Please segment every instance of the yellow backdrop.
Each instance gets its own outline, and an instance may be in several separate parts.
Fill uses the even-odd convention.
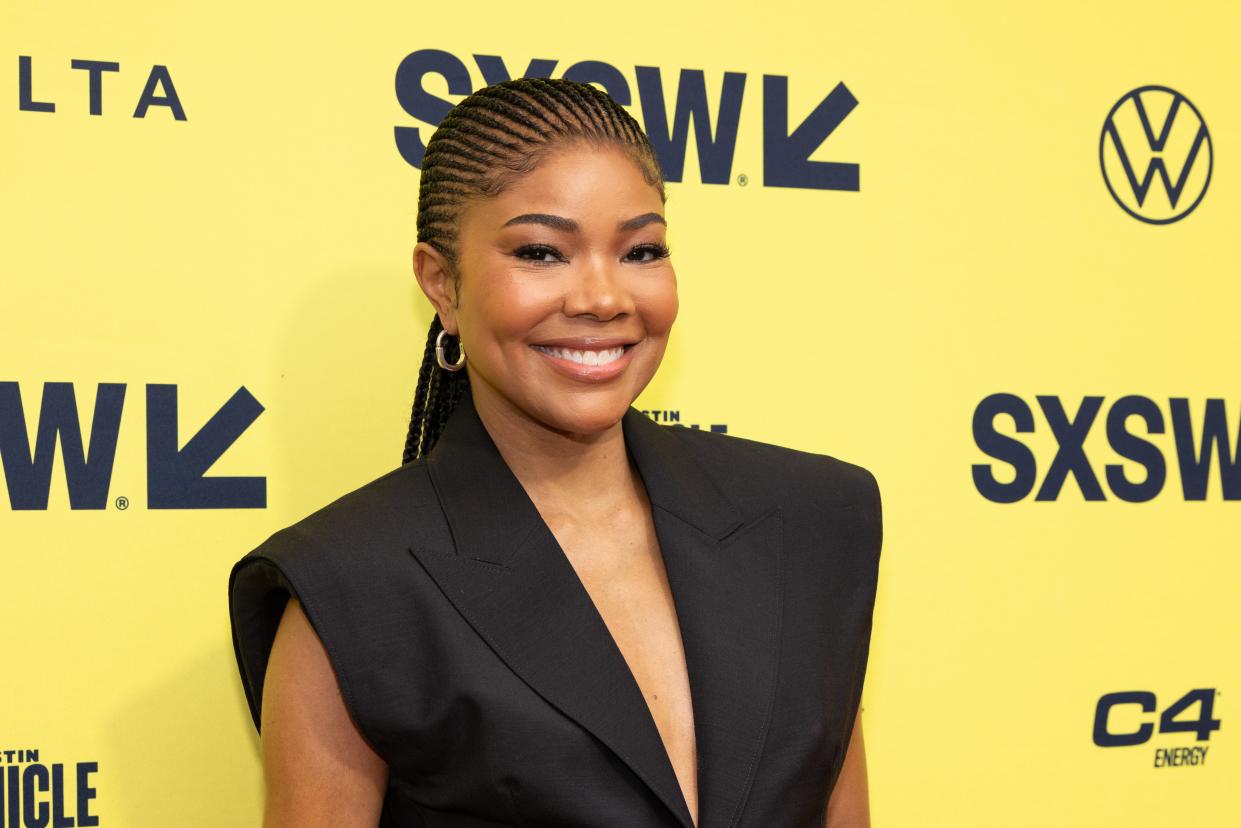
[[[225,595],[228,567],[267,535],[398,464],[429,313],[410,274],[419,171],[407,159],[413,127],[427,140],[438,105],[500,70],[593,73],[649,128],[662,106],[666,167],[686,148],[666,209],[683,307],[666,365],[638,403],[659,417],[838,456],[873,469],[884,491],[886,538],[864,714],[875,826],[1225,826],[1241,824],[1233,697],[1241,688],[1238,423],[1236,218],[1241,212],[1233,138],[1241,133],[1237,4],[1139,2],[776,4],[665,3],[254,4],[8,3],[0,12],[1,73],[3,326],[0,433],[7,497],[0,496],[4,677],[0,685],[0,825],[26,825],[8,809],[21,789],[80,826],[256,825],[262,797],[258,752],[231,652]],[[678,132],[675,107],[701,102]]]

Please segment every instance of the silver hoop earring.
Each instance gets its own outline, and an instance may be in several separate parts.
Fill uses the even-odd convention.
[[[465,365],[466,357],[464,348],[459,339],[458,340],[459,355],[456,362],[450,363],[446,360],[443,340],[447,331],[442,329],[437,336],[435,347],[436,360],[439,367],[444,370],[451,372],[459,371]]]

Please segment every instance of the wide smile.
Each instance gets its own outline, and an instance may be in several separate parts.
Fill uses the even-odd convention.
[[[595,382],[610,380],[621,374],[630,361],[630,355],[636,343],[616,341],[602,342],[580,342],[533,343],[529,346],[546,359],[547,363],[561,374],[578,381]]]
[[[556,358],[568,360],[583,365],[606,365],[622,357],[625,352],[625,345],[606,349],[596,350],[587,349],[583,350],[552,346],[547,346],[535,344],[533,348]]]

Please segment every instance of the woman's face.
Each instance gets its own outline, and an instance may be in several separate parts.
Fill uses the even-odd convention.
[[[458,242],[460,293],[447,278],[442,302],[432,295],[445,328],[463,342],[474,398],[478,407],[522,414],[554,430],[576,434],[596,433],[616,424],[652,378],[662,358],[678,308],[675,273],[666,251],[666,227],[660,195],[645,179],[637,163],[618,147],[573,143],[552,151],[532,172],[517,179],[500,196],[471,203],[461,214]]]

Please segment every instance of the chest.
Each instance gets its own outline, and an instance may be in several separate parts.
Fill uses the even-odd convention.
[[[697,815],[697,750],[691,692],[677,611],[657,537],[650,519],[639,516],[602,532],[561,525],[552,528],[557,540],[586,590],[624,658],[645,699],[692,814]]]
[[[667,511],[653,511],[658,537],[643,523],[578,531],[551,518],[529,530],[517,524],[483,543],[469,538],[467,522],[460,525],[457,552],[413,546],[418,564],[401,577],[366,578],[367,599],[390,609],[357,627],[367,648],[353,685],[365,689],[365,720],[387,748],[394,787],[422,813],[470,815],[472,825],[624,825],[735,828],[820,825],[831,778],[852,717],[868,627],[873,570],[855,573],[848,554],[798,514],[788,519],[774,510],[760,514],[719,542]],[[687,675],[694,677],[692,705]]]

